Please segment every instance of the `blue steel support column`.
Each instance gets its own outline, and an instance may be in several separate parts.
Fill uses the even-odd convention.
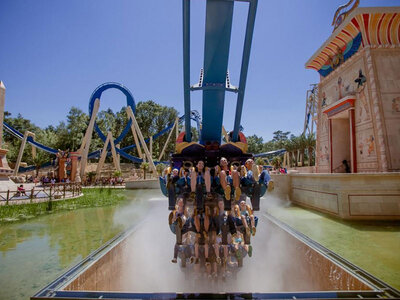
[[[190,89],[190,0],[182,0],[183,8],[183,66],[184,88],[184,100],[185,122],[185,139],[187,142],[191,142],[191,131],[190,116],[191,112]]]
[[[202,124],[201,141],[203,143],[216,141],[220,143],[221,139],[222,124],[225,95],[225,89],[226,75],[228,63],[231,34],[234,2],[233,1],[207,0],[206,9],[205,47],[204,50],[204,69],[203,87],[207,87],[203,92],[203,97],[202,114],[203,120]]]
[[[234,126],[233,135],[233,141],[237,142],[241,119],[243,103],[246,84],[247,75],[250,55],[251,46],[254,28],[257,6],[258,0],[250,0],[249,7],[247,23],[245,39],[244,46],[241,69],[240,79],[239,84],[239,91],[238,93],[236,110]]]

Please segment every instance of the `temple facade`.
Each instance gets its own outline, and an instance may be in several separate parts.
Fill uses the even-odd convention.
[[[318,71],[320,75],[320,81],[318,87],[317,129],[316,138],[316,173],[340,173],[348,171],[355,173],[378,172],[400,172],[400,7],[357,7],[342,16],[335,24],[335,28],[331,36],[307,62],[305,67]]]

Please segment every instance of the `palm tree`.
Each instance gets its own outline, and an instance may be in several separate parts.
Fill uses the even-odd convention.
[[[284,148],[288,153],[287,158],[288,156],[288,160],[287,165],[290,167],[292,167],[292,157],[294,149],[294,147],[293,142],[289,139],[285,141]]]
[[[143,168],[143,179],[146,179],[146,171],[147,171],[149,167],[149,163],[147,162],[142,162],[140,166],[141,168],[142,170]]]
[[[293,147],[293,152],[295,161],[294,162],[294,167],[297,167],[298,165],[298,155],[300,146],[299,145],[299,137],[292,135],[290,139]]]
[[[313,132],[306,137],[306,141],[308,154],[308,166],[314,165],[313,164],[312,162],[313,160],[315,164],[314,154],[313,156],[314,153],[313,151],[315,148],[316,142],[315,135]]]
[[[162,173],[167,166],[167,165],[164,164],[164,163],[160,163],[156,165],[156,169],[159,175],[162,176]]]
[[[282,160],[280,156],[275,156],[272,160],[272,162],[271,160],[273,166],[277,169],[281,166]]]
[[[307,147],[307,141],[305,135],[306,134],[301,134],[298,138],[298,149],[300,152],[300,162],[301,166],[304,166],[304,156],[305,150]]]

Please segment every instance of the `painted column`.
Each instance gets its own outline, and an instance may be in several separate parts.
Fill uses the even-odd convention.
[[[370,48],[366,46],[365,50],[367,66],[367,75],[369,82],[369,87],[371,92],[372,104],[372,115],[375,122],[375,126],[377,135],[376,140],[377,140],[376,147],[379,151],[378,155],[378,168],[382,168],[378,171],[383,172],[388,172],[388,167],[387,160],[385,143],[384,136],[384,127],[382,119],[382,113],[379,106],[379,101],[377,87],[375,80],[375,75],[371,53]]]
[[[71,164],[71,179],[70,177],[71,182],[79,182],[81,181],[78,170],[78,165],[80,154],[77,152],[70,152]]]
[[[66,177],[66,170],[65,165],[66,161],[66,157],[61,157],[61,155],[58,159],[58,178],[60,181]]]
[[[3,132],[4,111],[5,101],[5,91],[6,89],[4,84],[1,80],[0,83],[0,177],[6,177],[12,174],[13,172],[8,165],[8,163],[6,157],[8,150],[2,148]]]
[[[0,83],[0,149],[2,148],[3,134],[3,128],[4,116],[5,98],[5,91],[6,89],[4,84],[1,80]]]
[[[350,132],[350,146],[351,166],[351,172],[353,173],[357,173],[357,159],[356,142],[355,123],[355,109],[351,108],[349,111]]]
[[[330,118],[328,119],[328,123],[329,129],[328,127],[329,133],[329,154],[330,152],[329,159],[329,165],[330,171],[328,172],[332,173],[333,171],[333,161],[332,159],[333,155],[332,151],[333,147],[332,142],[332,119]]]

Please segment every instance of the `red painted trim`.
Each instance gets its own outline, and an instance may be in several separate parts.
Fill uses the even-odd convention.
[[[354,17],[351,21],[352,25],[353,23],[354,25],[360,33],[361,31],[360,26],[358,22]],[[362,45],[364,48],[365,44],[364,46],[364,40],[362,36]]]
[[[390,32],[392,23],[394,18],[396,17],[396,13],[395,15],[394,13],[389,23],[387,30],[387,35],[389,44],[392,44]]]
[[[337,52],[333,49],[331,47],[332,42],[327,46],[325,48],[330,50],[334,53],[335,53]]]
[[[345,44],[346,47],[348,43],[349,42],[347,42],[343,39],[337,36],[336,38],[341,41]]]
[[[400,217],[400,215],[362,215],[355,215],[351,214],[351,208],[350,204],[351,200],[350,201],[350,196],[364,196],[368,197],[385,196],[400,196],[400,194],[348,194],[348,199],[349,215],[357,217],[357,216],[364,217]]]
[[[350,121],[351,131],[350,135],[352,144],[351,154],[352,152],[352,171],[353,173],[357,173],[357,155],[356,142],[355,123],[355,111],[356,110],[352,109],[350,111]]]
[[[353,39],[352,35],[348,32],[346,30],[342,30],[342,32],[348,36]],[[346,42],[345,42],[346,44],[348,43]]]
[[[342,106],[347,103],[350,103],[352,107],[354,107],[354,103],[356,99],[355,98],[352,98],[348,99],[326,110],[322,112],[325,113],[327,113],[341,106]]]
[[[378,22],[377,31],[377,36],[379,46],[381,44],[380,33],[380,29],[382,22],[385,17],[386,14],[384,13],[381,17],[380,21]]]
[[[353,18],[351,21],[351,23],[355,24],[354,25],[358,30],[359,31],[361,32],[360,26],[357,20],[355,19],[357,18]]]
[[[367,42],[370,46],[371,42],[370,44],[369,29],[368,31],[369,25],[369,21],[370,15],[368,14],[363,14],[363,18],[365,30],[366,38],[367,36]]]
[[[337,44],[337,43],[332,41],[331,44],[332,44],[341,49],[343,48],[341,47]]]

